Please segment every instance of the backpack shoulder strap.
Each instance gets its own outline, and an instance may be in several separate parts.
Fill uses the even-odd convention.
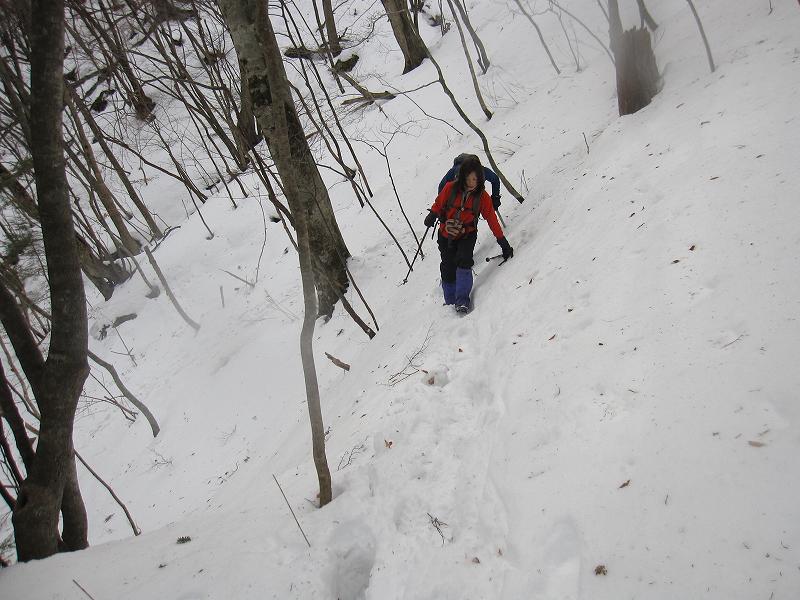
[[[454,207],[455,203],[455,198],[457,194],[457,186],[453,183],[450,193],[444,207],[444,212],[443,216],[446,221],[447,216],[452,208]]]
[[[474,217],[474,222],[476,226],[481,215],[481,204],[482,200],[483,190],[477,191],[477,189],[473,197],[473,201],[472,210]]]

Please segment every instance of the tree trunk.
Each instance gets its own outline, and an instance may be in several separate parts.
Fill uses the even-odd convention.
[[[318,170],[295,109],[282,61],[282,56],[266,13],[256,6],[255,0],[247,0],[240,8],[227,1],[219,3],[245,68],[244,76],[251,94],[253,109],[281,178],[289,207],[294,218],[302,210],[309,223],[309,235],[313,258],[319,315],[331,316],[336,300],[346,291],[348,283],[345,261],[350,255],[339,230],[327,190]],[[282,152],[275,141],[278,136],[288,136],[290,150]]]
[[[381,0],[383,4],[397,42],[403,54],[405,62],[404,74],[418,67],[427,56],[427,50],[420,36],[416,33],[409,12],[406,0]]]
[[[74,104],[68,93],[65,97],[68,108],[73,120],[75,130],[83,152],[84,158],[91,172],[92,180],[86,182],[93,187],[111,220],[114,224],[123,243],[130,253],[136,254],[140,251],[141,245],[132,235],[118,207],[118,201],[106,184],[90,143],[86,135]]]
[[[333,57],[337,57],[342,51],[335,23],[333,10],[331,0],[322,0],[323,12],[325,19],[325,27],[328,46]]]
[[[621,116],[634,113],[648,105],[659,90],[660,79],[649,31],[644,28],[634,28],[623,31],[617,0],[608,0],[609,23],[610,45],[615,58],[616,75],[619,115]]]
[[[270,148],[271,155],[279,171],[297,234],[305,312],[301,338],[301,353],[312,434],[313,454],[320,487],[320,505],[324,506],[332,499],[331,478],[324,450],[324,430],[312,348],[314,325],[317,314],[315,287],[320,300],[332,303],[344,290],[334,288],[347,277],[343,267],[347,252],[333,217],[327,192],[321,180],[296,113],[283,66],[281,54],[264,4],[259,0],[219,0],[219,4],[236,46],[246,66],[246,75],[253,99],[254,110]],[[324,279],[314,267],[314,255],[320,258],[320,249],[332,257],[341,254],[338,270],[331,272],[333,285],[322,285]],[[330,214],[329,229],[319,228],[320,218],[325,219],[324,211]],[[322,249],[313,238],[326,236]],[[335,298],[327,297],[334,292]]]
[[[122,283],[131,277],[132,273],[120,268],[112,263],[107,264],[99,257],[94,253],[90,245],[78,235],[78,251],[82,270],[87,277],[101,293],[105,300],[109,300],[112,296],[114,288]]]
[[[247,81],[243,74],[245,71],[244,65],[239,60],[241,94],[240,99],[240,103],[241,107],[238,115],[237,124],[237,128],[241,136],[245,156],[249,156],[249,150],[255,147],[261,139],[258,133],[249,89],[247,86]]]
[[[466,5],[462,5],[462,0],[453,0],[459,12],[462,20],[468,31],[478,52],[478,63],[481,68],[483,73],[485,74],[489,68],[490,64],[485,48],[481,40],[471,23],[468,13],[466,9]]]
[[[128,192],[129,196],[146,222],[151,232],[152,237],[156,239],[163,237],[163,233],[147,207],[141,199],[132,184],[124,169],[111,150],[106,140],[103,132],[98,125],[94,117],[82,98],[67,87],[67,92],[80,112],[109,161],[112,165],[120,180]]]
[[[31,33],[31,148],[49,280],[52,311],[52,328],[48,358],[44,361],[23,316],[8,290],[0,285],[0,317],[33,390],[41,413],[40,435],[32,468],[22,486],[12,517],[19,561],[49,557],[59,550],[58,513],[63,509],[69,535],[68,550],[86,547],[86,514],[79,499],[80,490],[70,477],[70,469],[74,469],[72,431],[78,399],[89,370],[87,361],[88,341],[88,324],[85,299],[66,180],[61,117],[63,104],[64,0],[32,0],[32,10],[38,24]],[[69,481],[68,502],[62,507],[65,487]]]

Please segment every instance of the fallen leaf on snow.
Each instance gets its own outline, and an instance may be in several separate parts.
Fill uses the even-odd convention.
[[[765,446],[765,443],[758,441],[754,441],[750,440],[752,441],[748,441],[748,444],[753,447],[761,447]]]
[[[696,245],[692,244],[694,245],[691,245],[689,249],[690,251],[694,251],[696,249]]]
[[[548,341],[552,341],[554,338],[555,340],[556,334],[553,334],[548,340]]]
[[[393,441],[384,439],[386,440],[383,441],[385,442],[385,446],[386,448],[391,449],[393,444]]]
[[[606,565],[600,565],[596,566],[595,571],[594,570],[596,576],[603,575],[603,576],[607,575],[607,570],[605,566]]]
[[[680,260],[678,259],[674,259],[676,260],[673,260],[671,264],[675,264],[680,262]]]
[[[631,480],[629,479],[620,485],[619,488],[620,489],[624,488],[630,485]]]
[[[472,563],[476,564],[480,564],[481,561],[480,561],[478,557],[473,557],[472,562]]]

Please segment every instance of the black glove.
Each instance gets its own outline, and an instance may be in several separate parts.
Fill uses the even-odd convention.
[[[495,211],[498,209],[501,204],[500,198],[500,194],[495,195],[491,196],[492,203]]]
[[[502,250],[502,255],[505,261],[506,260],[513,257],[513,249],[505,237],[501,237],[497,241]]]
[[[429,213],[426,217],[424,221],[425,226],[429,228],[434,226],[435,223],[438,218],[437,214],[431,210]]]

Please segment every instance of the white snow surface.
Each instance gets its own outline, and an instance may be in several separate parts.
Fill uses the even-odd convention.
[[[182,322],[164,295],[149,301],[139,277],[119,288],[109,302],[91,297],[93,332],[123,313],[139,315],[118,329],[138,362],[134,367],[113,330],[90,347],[117,366],[128,385],[156,414],[163,432],[154,440],[143,417],[131,424],[106,404],[84,405],[76,425],[75,447],[124,499],[144,533],[134,538],[122,512],[100,485],[79,467],[90,520],[91,549],[0,570],[0,595],[5,599],[86,599],[74,580],[97,600],[314,598],[365,599],[800,599],[800,375],[797,345],[800,335],[800,120],[793,94],[800,83],[800,6],[788,1],[697,2],[719,68],[711,74],[697,29],[685,1],[649,3],[660,26],[654,42],[665,85],[651,105],[632,116],[617,117],[613,66],[605,53],[576,25],[586,68],[577,73],[557,20],[549,13],[536,15],[563,73],[556,77],[531,26],[511,1],[467,1],[493,65],[480,82],[496,115],[487,123],[478,109],[455,28],[444,37],[425,23],[422,31],[469,115],[485,130],[502,168],[527,199],[520,205],[505,191],[501,209],[516,256],[503,266],[483,260],[500,252],[483,222],[475,255],[474,311],[460,318],[441,303],[437,252],[429,238],[405,286],[406,265],[388,234],[336,175],[324,170],[347,245],[352,271],[381,328],[371,341],[338,306],[330,322],[318,322],[315,345],[335,497],[322,511],[314,506],[316,485],[298,344],[303,307],[296,256],[281,225],[268,222],[258,282],[251,288],[222,272],[222,268],[253,281],[265,232],[256,177],[243,179],[251,194],[234,210],[222,188],[201,210],[216,236],[209,241],[195,213],[159,246],[155,254],[184,308],[202,326],[197,334]],[[416,243],[397,206],[383,158],[362,141],[385,142],[400,125],[388,151],[398,192],[418,235],[442,174],[460,151],[482,153],[478,139],[458,117],[438,84],[410,94],[435,121],[404,96],[354,113],[344,120],[374,191],[373,202],[411,258]],[[436,77],[429,63],[403,77],[401,56],[383,20],[374,39],[353,50],[362,56],[355,74],[372,90],[416,88]],[[148,202],[175,218],[183,190],[155,175],[143,192]],[[595,2],[563,2],[606,40],[606,21]],[[339,26],[364,24],[371,2],[344,2]],[[312,546],[307,546],[271,476],[275,473]],[[325,351],[353,366],[347,374],[327,361]],[[347,298],[366,320],[368,313],[352,287]],[[91,381],[86,393],[103,394]]]

